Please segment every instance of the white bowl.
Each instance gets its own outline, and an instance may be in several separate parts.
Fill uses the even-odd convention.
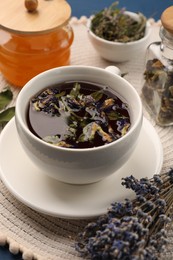
[[[91,24],[92,17],[88,22],[87,26],[88,28],[88,35],[91,42],[93,46],[100,56],[105,59],[112,62],[123,62],[131,60],[133,60],[136,55],[141,55],[141,52],[145,52],[149,43],[151,32],[151,27],[148,21],[146,24],[146,27],[145,36],[142,38],[136,41],[124,43],[119,42],[115,42],[109,41],[97,36],[90,30]],[[137,20],[139,18],[138,14],[131,12],[125,12],[128,14],[133,18]]]
[[[113,73],[107,70],[94,67],[84,66],[66,66],[49,70],[42,73],[35,77],[26,84],[20,92],[17,99],[15,119],[19,138],[23,148],[34,164],[41,169],[43,173],[48,175],[63,182],[75,184],[83,184],[96,182],[112,174],[124,164],[125,164],[135,149],[141,129],[142,121],[142,106],[140,98],[133,86],[120,76]],[[108,85],[117,92],[117,95],[123,98],[129,105],[131,124],[129,131],[122,137],[118,140],[100,147],[80,149],[58,147],[47,143],[35,136],[29,129],[27,121],[27,113],[30,99],[37,93],[46,87],[62,82],[67,80],[84,81],[94,82],[99,84]]]

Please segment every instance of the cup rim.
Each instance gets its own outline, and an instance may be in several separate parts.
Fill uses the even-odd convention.
[[[26,83],[19,93],[18,98],[17,96],[15,114],[16,125],[20,123],[20,125],[26,134],[28,135],[37,142],[49,148],[63,151],[76,152],[83,152],[94,151],[98,150],[107,149],[111,146],[112,146],[116,143],[122,142],[124,140],[128,138],[137,127],[140,123],[142,125],[143,112],[141,99],[136,90],[130,83],[119,75],[113,73],[102,68],[95,67],[91,66],[79,65],[69,65],[71,66],[67,66],[59,67],[47,70],[41,73],[34,77]],[[135,118],[135,121],[132,126],[126,134],[118,139],[110,143],[96,147],[88,148],[71,148],[55,146],[46,142],[39,138],[33,133],[28,129],[27,123],[23,121],[22,114],[21,116],[22,111],[20,103],[22,102],[23,93],[24,95],[28,90],[32,84],[33,84],[42,78],[47,76],[47,74],[53,73],[60,70],[64,70],[65,71],[71,69],[75,71],[76,71],[76,69],[85,69],[94,70],[100,73],[108,73],[110,76],[120,78],[131,90],[134,94],[139,105],[138,112],[138,116],[139,117]],[[38,89],[35,93],[35,94],[38,93]],[[28,101],[29,103],[29,98]]]

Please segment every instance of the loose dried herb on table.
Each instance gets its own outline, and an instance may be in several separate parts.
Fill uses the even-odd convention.
[[[15,107],[11,106],[13,107],[8,107],[13,98],[13,94],[9,87],[5,88],[1,93],[0,91],[0,126],[4,127],[3,126],[14,116],[15,111]]]
[[[122,185],[129,189],[131,189],[136,193],[136,197],[132,200],[127,199],[123,202],[117,202],[113,203],[106,214],[100,217],[94,222],[89,223],[85,228],[83,232],[79,234],[77,243],[76,244],[76,250],[80,253],[83,258],[87,257],[93,259],[107,259],[136,260],[157,260],[160,252],[162,252],[167,242],[166,226],[170,221],[171,212],[173,200],[173,169],[170,169],[169,171],[161,175],[154,175],[152,179],[144,178],[138,180],[132,176],[123,178]]]
[[[125,8],[119,9],[117,8],[118,2],[114,2],[110,7],[106,8],[99,12],[95,14],[92,20],[91,21],[91,31],[96,35],[99,37],[109,41],[119,42],[123,42],[124,43],[138,40],[144,37],[145,33],[146,25],[146,17],[141,13],[137,14],[139,15],[139,21],[134,20],[134,19],[127,14],[125,12]]]

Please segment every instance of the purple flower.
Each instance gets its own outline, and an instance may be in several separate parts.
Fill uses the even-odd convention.
[[[84,258],[95,259],[99,260],[103,259],[112,260],[110,259],[133,260],[157,260],[159,252],[163,251],[165,245],[168,241],[167,240],[165,226],[170,220],[170,212],[173,201],[173,171],[171,168],[170,171],[159,176],[155,175],[152,179],[143,178],[139,181],[131,175],[131,176],[124,178],[122,183],[125,187],[133,190],[136,194],[136,198],[132,200],[127,199],[122,202],[114,202],[108,210],[108,211],[105,215],[101,216],[94,222],[90,223],[85,227],[84,231],[79,234],[77,243],[76,244],[76,249]]]

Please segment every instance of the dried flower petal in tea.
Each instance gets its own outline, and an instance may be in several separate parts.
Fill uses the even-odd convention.
[[[131,125],[128,105],[123,101],[108,87],[102,87],[92,83],[86,82],[78,82],[70,81],[72,82],[67,82],[45,89],[31,99],[28,117],[28,123],[32,132],[47,142],[57,146],[75,148],[87,148],[101,146],[112,142],[125,135],[128,131]]]

